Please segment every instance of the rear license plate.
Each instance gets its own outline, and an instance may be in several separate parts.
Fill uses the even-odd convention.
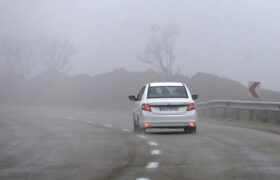
[[[179,108],[177,107],[159,107],[160,111],[178,111]]]

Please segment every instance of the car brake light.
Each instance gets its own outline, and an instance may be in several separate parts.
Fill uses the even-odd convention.
[[[142,106],[142,110],[147,111],[151,111],[150,105],[148,104],[143,104]]]
[[[187,111],[190,111],[195,109],[195,105],[196,104],[192,103],[188,105]]]

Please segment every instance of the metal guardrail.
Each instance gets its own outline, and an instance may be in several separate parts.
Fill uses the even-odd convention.
[[[280,111],[280,102],[268,102],[250,101],[244,101],[226,100],[212,100],[214,101],[203,102],[196,104],[196,106],[198,110],[216,108],[227,108],[236,109],[253,110],[272,111]]]
[[[263,121],[268,121],[268,112],[275,112],[277,117],[276,118],[277,123],[279,123],[280,106],[280,102],[270,102],[250,101],[246,101],[226,100],[215,100],[211,101],[198,103],[197,102],[196,107],[198,111],[202,111],[203,115],[204,115],[206,110],[210,110],[212,111],[212,115],[210,116],[214,117],[215,115],[215,109],[223,109],[223,118],[227,118],[228,114],[228,110],[232,109],[236,110],[235,115],[237,120],[238,118],[239,120],[240,110],[246,110],[250,111],[249,118],[251,121],[254,117],[255,110],[256,111],[263,111]]]

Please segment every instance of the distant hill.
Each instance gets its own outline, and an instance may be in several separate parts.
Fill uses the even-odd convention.
[[[262,98],[258,99],[252,99],[249,95],[249,91],[247,86],[245,86],[239,82],[226,78],[222,78],[215,75],[204,73],[198,73],[191,77],[189,84],[192,91],[200,95],[200,101],[215,100],[223,99],[230,100],[248,100],[253,101],[251,100],[264,101],[280,101],[280,92],[270,91],[272,90],[261,89],[260,93]]]
[[[138,72],[130,72],[122,68],[123,69],[117,69],[111,72],[102,74],[92,77],[86,74],[82,74],[74,76],[61,75],[41,75],[35,78],[28,80],[15,76],[8,76],[0,75],[0,103],[23,104],[54,105],[72,106],[119,108],[124,108],[129,107],[128,95],[136,95],[140,89],[144,84],[149,82],[164,81],[163,77],[158,73],[152,71]],[[203,73],[198,73],[190,78],[182,75],[176,76],[176,81],[185,82],[190,88],[192,93],[199,95],[199,101],[215,100],[220,99],[243,100],[250,100],[248,96],[248,88],[239,82],[226,78],[222,78],[214,75]],[[261,90],[262,101],[280,101],[280,93],[267,90]]]

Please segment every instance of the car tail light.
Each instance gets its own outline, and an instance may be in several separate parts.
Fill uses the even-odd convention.
[[[148,104],[143,104],[142,106],[142,110],[147,111],[151,111],[150,105]]]
[[[146,123],[148,122],[144,123],[144,127],[149,127],[150,125],[150,123]]]
[[[195,122],[189,122],[189,126],[191,127],[195,127],[196,126]]]
[[[190,111],[195,109],[195,105],[196,104],[192,103],[188,105],[187,111]]]

